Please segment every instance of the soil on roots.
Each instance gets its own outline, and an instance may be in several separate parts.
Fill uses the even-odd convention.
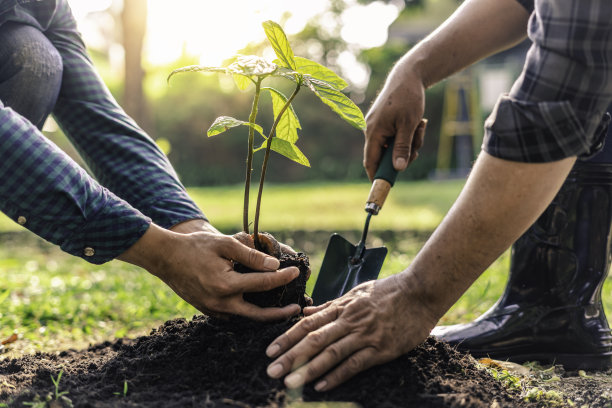
[[[317,393],[310,384],[298,391],[285,389],[281,381],[268,378],[265,367],[271,362],[263,353],[271,341],[290,327],[296,320],[271,324],[258,323],[239,318],[226,320],[197,316],[190,321],[179,319],[168,321],[150,334],[136,339],[102,343],[81,351],[67,351],[56,354],[37,354],[0,362],[0,401],[11,407],[22,407],[24,403],[42,400],[56,389],[52,381],[63,370],[57,391],[68,391],[62,401],[49,406],[69,406],[69,399],[76,407],[282,407],[297,399],[305,401],[352,401],[365,408],[398,407],[519,407],[535,406],[521,401],[518,394],[510,391],[486,372],[476,367],[471,358],[430,337],[421,346],[393,361],[367,370],[330,392]],[[128,390],[124,396],[125,382]]]
[[[263,292],[259,292],[245,293],[243,296],[246,301],[262,307],[282,307],[291,304],[299,304],[302,308],[308,305],[305,297],[306,283],[309,276],[309,259],[305,254],[301,253],[291,254],[284,253],[279,256],[280,265],[279,269],[290,267],[297,267],[300,272],[297,278],[285,285]],[[234,263],[234,268],[237,272],[244,273],[250,273],[254,271],[238,263]]]

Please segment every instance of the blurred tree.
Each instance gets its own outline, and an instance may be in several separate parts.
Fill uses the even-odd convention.
[[[121,14],[122,34],[122,40],[125,58],[124,67],[125,78],[122,99],[122,104],[127,113],[142,127],[150,133],[153,131],[148,105],[143,89],[143,85],[145,74],[142,64],[142,54],[144,37],[146,32],[147,10],[147,0],[124,0]]]

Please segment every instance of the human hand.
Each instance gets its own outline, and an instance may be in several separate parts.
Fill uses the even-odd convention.
[[[400,274],[382,280],[365,282],[339,298],[319,306],[303,309],[306,317],[272,342],[266,351],[268,357],[277,358],[268,366],[267,374],[276,379],[288,374],[284,381],[287,387],[295,388],[319,378],[315,386],[316,391],[328,391],[369,367],[387,362],[413,349],[425,339],[438,320],[434,313],[422,302],[415,285],[410,286]]]
[[[202,219],[192,219],[177,224],[169,228],[171,231],[184,234],[187,234],[195,232],[206,232],[217,233],[221,234],[217,229],[212,226],[209,221]]]
[[[187,234],[175,233],[152,224],[143,237],[119,258],[142,267],[161,279],[186,301],[205,314],[223,316],[234,314],[243,316],[256,320],[282,320],[300,312],[300,306],[296,304],[286,306],[282,308],[261,308],[243,300],[243,293],[266,291],[290,282],[298,276],[299,270],[294,267],[277,270],[280,262],[275,258],[245,246],[232,237],[215,232],[195,232]],[[233,270],[233,261],[239,262],[257,272],[242,274]]]
[[[424,97],[425,87],[418,75],[407,67],[401,66],[392,72],[381,92],[374,102],[366,117],[367,128],[365,134],[364,157],[364,164],[368,177],[372,180],[379,166],[382,155],[383,148],[388,145],[389,139],[395,138],[393,157],[394,168],[399,171],[403,170],[418,157],[418,150],[423,146],[426,124],[426,120],[422,119],[424,113],[425,95]]]

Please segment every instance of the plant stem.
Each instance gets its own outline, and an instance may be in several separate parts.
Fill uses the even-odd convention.
[[[258,233],[260,209],[264,182],[271,148],[272,140],[274,136],[276,128],[285,111],[289,108],[291,103],[298,93],[301,87],[301,81],[298,81],[295,89],[290,97],[280,111],[275,120],[268,136],[266,147],[260,178],[255,214],[254,225],[254,240],[255,248],[259,250],[262,248],[260,244]]]
[[[244,200],[243,209],[243,231],[249,235],[249,199],[251,179],[254,150],[254,131],[253,127],[249,126],[248,147],[245,180]],[[249,123],[254,123],[258,112],[258,104],[260,96],[261,86],[263,78],[259,77],[255,83],[255,93],[249,118]]]

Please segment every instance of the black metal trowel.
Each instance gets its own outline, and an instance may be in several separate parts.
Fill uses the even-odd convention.
[[[365,244],[369,226],[372,215],[377,215],[384,203],[387,196],[397,177],[397,171],[393,168],[392,160],[393,142],[391,142],[384,154],[374,179],[365,208],[367,215],[361,239],[356,246],[338,234],[333,234],[330,239],[312,295],[313,305],[318,305],[341,296],[360,283],[377,278],[387,253],[387,247],[366,248]]]

